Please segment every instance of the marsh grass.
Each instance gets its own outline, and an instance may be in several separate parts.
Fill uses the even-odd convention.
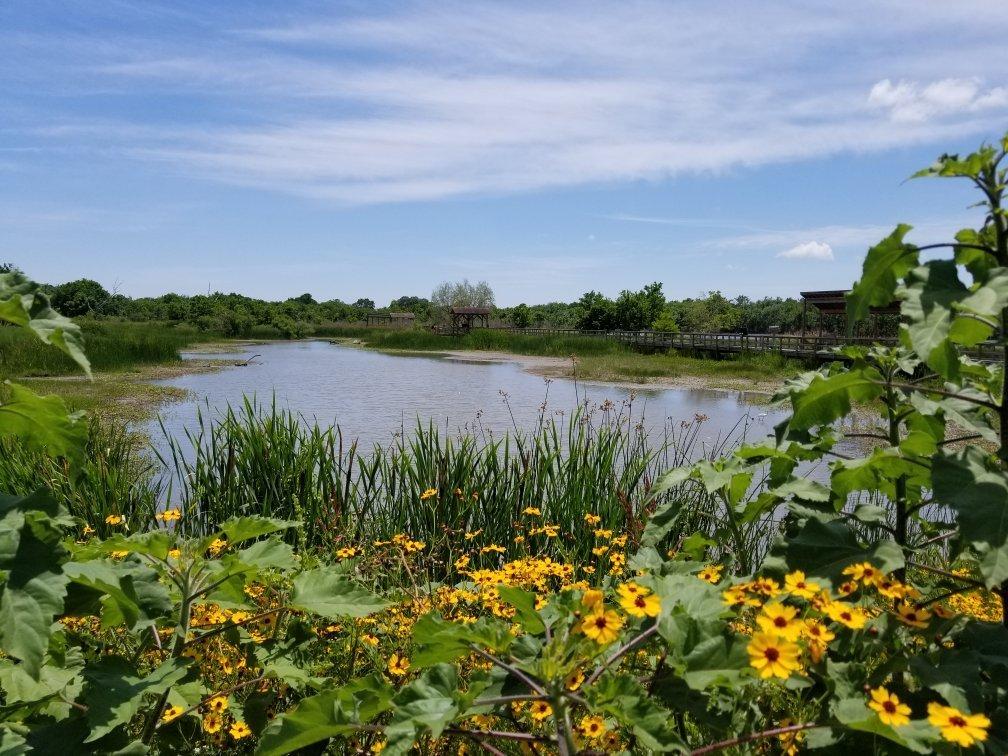
[[[655,497],[651,489],[659,474],[701,456],[713,458],[746,435],[745,421],[716,443],[704,445],[697,442],[704,418],[646,428],[630,403],[582,406],[561,417],[541,415],[538,427],[526,433],[517,428],[499,439],[480,427],[455,436],[432,424],[419,423],[387,444],[365,450],[344,438],[338,426],[322,427],[277,407],[246,399],[240,407],[218,412],[206,407],[184,439],[171,439],[163,461],[173,483],[171,502],[186,512],[180,527],[191,533],[205,533],[230,516],[252,515],[301,520],[307,525],[293,538],[308,549],[329,553],[339,546],[384,540],[400,533],[425,542],[431,550],[433,564],[448,570],[454,555],[465,549],[466,533],[479,533],[481,541],[502,545],[511,556],[541,552],[565,559],[587,559],[594,544],[585,516],[598,515],[601,527],[637,539],[648,514],[661,502],[677,497],[681,514],[681,533],[713,529],[714,504],[701,489],[683,486]],[[556,536],[529,533],[546,524],[558,526]],[[531,506],[540,514],[524,514]]]
[[[158,323],[136,323],[81,320],[87,354],[94,371],[116,371],[129,369],[139,365],[162,364],[179,361],[179,351],[188,345],[209,338],[198,330],[187,326],[175,326]],[[69,357],[45,344],[23,329],[0,326],[0,379],[47,376],[79,375],[80,369]]]

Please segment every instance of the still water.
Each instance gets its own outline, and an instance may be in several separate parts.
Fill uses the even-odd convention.
[[[432,421],[452,433],[475,431],[499,437],[510,430],[535,428],[545,400],[547,416],[568,413],[581,403],[600,405],[608,400],[618,410],[651,429],[690,420],[698,413],[708,416],[699,440],[712,444],[743,422],[750,440],[757,440],[771,433],[774,424],[784,417],[780,410],[747,402],[743,393],[688,389],[632,389],[615,385],[556,379],[549,382],[512,362],[473,362],[432,354],[392,355],[315,340],[253,345],[246,352],[221,355],[238,362],[260,354],[248,367],[230,367],[214,372],[187,375],[161,382],[189,391],[189,399],[166,406],[160,413],[167,431],[177,438],[195,425],[197,410],[206,402],[215,409],[241,405],[243,394],[268,404],[275,397],[278,404],[322,425],[339,424],[346,439],[358,438],[362,448],[387,442],[404,429],[408,433],[417,421]],[[146,430],[160,447],[162,435],[156,421]]]

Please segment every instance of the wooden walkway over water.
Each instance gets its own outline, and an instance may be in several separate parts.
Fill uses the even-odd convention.
[[[666,333],[651,331],[613,331],[552,328],[497,328],[489,330],[518,334],[532,335],[601,338],[618,341],[649,351],[675,349],[683,352],[708,354],[717,356],[744,353],[776,353],[789,358],[829,360],[836,358],[830,350],[838,346],[878,344],[895,347],[898,339],[875,337],[849,337],[827,334],[807,334],[803,335],[767,334],[714,333],[694,332]],[[1001,359],[1001,345],[989,340],[968,351],[974,359],[987,360]]]

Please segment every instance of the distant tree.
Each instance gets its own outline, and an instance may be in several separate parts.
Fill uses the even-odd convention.
[[[675,317],[674,310],[671,306],[666,306],[662,311],[658,318],[653,323],[652,328],[656,331],[664,333],[677,333],[679,330]]]
[[[111,295],[103,286],[96,281],[89,279],[79,279],[56,286],[51,297],[53,306],[61,313],[69,317],[78,317],[93,314],[105,304]]]
[[[530,309],[525,303],[522,303],[512,308],[508,314],[508,319],[513,326],[517,328],[528,328],[532,321],[532,314]]]
[[[314,305],[318,303],[316,301],[309,292],[303,294],[296,297],[292,300],[302,304],[309,305]]]
[[[352,306],[359,309],[364,310],[375,310],[375,303],[373,300],[366,298],[361,298],[354,302]]]
[[[452,307],[494,307],[495,303],[494,292],[486,281],[481,281],[474,285],[466,279],[460,282],[444,282],[438,285],[432,293],[431,302],[434,307],[446,311]]]
[[[577,312],[576,327],[581,330],[609,330],[616,327],[616,316],[615,303],[599,292],[589,291],[582,296],[575,305]]]

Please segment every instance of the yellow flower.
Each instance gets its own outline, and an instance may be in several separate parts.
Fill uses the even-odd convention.
[[[800,668],[799,656],[800,650],[798,645],[770,633],[756,633],[747,647],[747,651],[750,657],[750,665],[759,672],[760,678],[778,677],[784,679],[788,678],[792,672]]]
[[[427,488],[420,496],[420,500],[426,500],[433,497],[437,495],[438,491],[434,488]]]
[[[114,559],[123,559],[129,555],[129,550],[115,550],[110,552],[110,556]]]
[[[970,747],[975,741],[986,741],[991,721],[983,714],[969,714],[962,712],[955,708],[941,705],[932,701],[928,706],[928,721],[939,730],[944,739],[958,744],[963,747]]]
[[[463,555],[454,562],[454,566],[457,570],[461,570],[468,566],[471,558],[467,555]]]
[[[358,549],[354,547],[342,547],[336,551],[337,558],[341,559],[345,559],[352,558],[356,556],[360,553]]]
[[[220,731],[223,724],[223,719],[220,714],[211,712],[205,715],[202,722],[203,731],[211,734]]]
[[[577,690],[585,680],[585,674],[581,669],[576,669],[567,676],[565,680],[565,685],[569,691],[573,691]]]
[[[227,548],[227,539],[215,538],[209,547],[209,551],[212,556],[217,556],[224,550]]]
[[[181,716],[184,710],[179,706],[169,706],[162,712],[162,721],[166,723],[174,720]]]
[[[601,521],[601,517],[595,514],[589,513],[584,515],[584,520],[588,525],[593,526],[598,525]]]
[[[796,641],[802,632],[804,625],[801,620],[796,619],[798,610],[794,607],[774,602],[765,605],[761,614],[756,617],[756,622],[765,633],[775,634],[789,641]]]
[[[603,595],[602,591],[595,589],[589,589],[584,592],[581,600],[582,605],[591,609],[600,608],[603,600]]]
[[[105,523],[114,526],[120,525],[125,523],[125,518],[122,516],[117,514],[113,514],[105,517]]]
[[[88,524],[85,523],[83,530],[83,535],[87,536],[88,535],[93,534],[97,531]]]
[[[581,734],[588,739],[597,739],[606,734],[607,730],[605,726],[604,721],[601,717],[595,716],[586,716],[581,719],[578,728]]]
[[[221,714],[229,708],[229,703],[227,697],[222,695],[211,698],[206,702],[206,706],[209,711],[214,713]]]
[[[660,612],[661,603],[659,597],[653,594],[645,593],[638,593],[635,595],[623,595],[620,600],[620,604],[629,615],[637,617],[642,617],[646,616],[653,617],[657,616]]]
[[[233,723],[230,727],[229,730],[231,737],[236,740],[240,740],[251,735],[251,731],[247,724],[243,721],[239,720]]]
[[[771,578],[760,577],[752,581],[749,585],[749,589],[756,593],[769,597],[773,597],[780,593],[780,586],[778,582]]]
[[[857,581],[867,585],[872,585],[882,573],[869,562],[863,562],[850,565],[843,570],[843,574],[850,576],[853,581]]]
[[[911,604],[905,602],[901,602],[896,606],[897,614],[897,618],[904,623],[915,628],[924,629],[929,625],[932,616],[930,612],[922,608],[918,608]]]
[[[827,606],[826,610],[831,619],[844,625],[849,628],[856,630],[864,627],[867,621],[867,614],[861,609],[842,602],[836,601]]]
[[[540,516],[542,511],[538,508],[529,506],[523,510],[523,514],[531,516]]]
[[[596,538],[610,539],[612,536],[612,530],[604,529],[597,529],[593,532]]]
[[[386,745],[386,741],[378,741],[371,746],[370,751],[372,754],[376,754],[380,753],[385,749]]]
[[[476,531],[470,532],[467,531],[464,536],[466,540],[472,540],[479,536],[482,532],[484,530],[481,528]]]
[[[827,648],[829,642],[835,639],[835,634],[823,624],[817,620],[806,620],[804,624],[804,633],[808,640],[808,647],[810,655],[815,662],[819,662]]]
[[[366,633],[361,635],[361,641],[368,645],[373,647],[379,645],[379,639],[375,636],[371,634]]]
[[[819,591],[820,587],[817,583],[807,580],[804,571],[796,570],[785,576],[785,590],[796,596],[806,599],[812,599]]]
[[[609,546],[600,546],[598,547],[594,547],[592,550],[593,555],[597,556],[601,556],[605,554],[609,550]]]
[[[174,548],[169,550],[167,554],[169,558],[175,559],[179,559],[181,556],[181,552],[179,548]]]
[[[877,712],[879,720],[884,724],[894,727],[898,727],[909,723],[911,711],[910,707],[900,701],[896,695],[891,693],[884,687],[879,687],[871,690],[871,700],[868,704],[869,708]]]
[[[389,659],[387,667],[389,672],[393,675],[399,677],[406,675],[410,666],[410,662],[408,658],[404,656],[400,657],[399,655],[394,653]]]
[[[886,575],[880,575],[874,583],[875,587],[879,594],[891,599],[899,599],[904,597],[906,592],[906,587],[898,581]]]
[[[600,605],[597,611],[587,616],[582,622],[581,629],[584,634],[600,645],[608,645],[619,637],[619,632],[623,625],[623,621],[615,611],[606,610]]]
[[[180,520],[182,515],[180,508],[171,508],[163,511],[156,515],[156,519],[166,523]]]
[[[740,604],[744,606],[759,606],[761,602],[748,596],[745,586],[740,585],[730,587],[722,592],[723,601],[729,606]]]
[[[533,702],[530,707],[529,712],[532,719],[536,721],[540,721],[552,715],[552,708],[548,702],[540,700]]]
[[[723,565],[707,565],[698,573],[697,577],[706,582],[713,584],[719,582],[723,569]]]

